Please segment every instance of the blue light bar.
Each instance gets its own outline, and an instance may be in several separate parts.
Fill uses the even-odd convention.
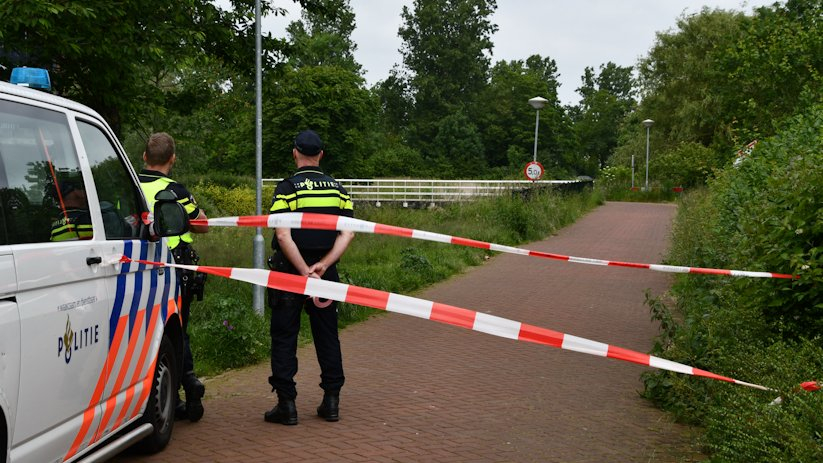
[[[10,79],[10,83],[17,85],[28,87],[41,90],[51,90],[50,78],[47,69],[22,67],[24,68],[13,68]]]

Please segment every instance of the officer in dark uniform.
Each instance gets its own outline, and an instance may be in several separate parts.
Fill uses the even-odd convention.
[[[172,180],[169,175],[176,160],[174,139],[165,132],[152,134],[149,139],[143,157],[145,168],[140,172],[139,179],[150,208],[153,210],[156,194],[163,190],[170,190],[175,193],[179,203],[184,207],[190,219],[207,219],[203,210],[199,208],[194,198],[185,186]],[[177,273],[181,286],[181,313],[184,343],[183,374],[181,381],[185,394],[185,402],[178,400],[176,414],[178,418],[187,418],[193,422],[200,421],[204,412],[201,399],[205,392],[205,387],[195,375],[193,361],[187,329],[191,304],[195,296],[201,301],[205,278],[205,274],[178,269]],[[176,263],[187,265],[197,265],[199,257],[191,245],[193,238],[191,232],[204,233],[208,231],[208,226],[192,226],[191,231],[179,236],[168,237],[167,241]]]
[[[295,400],[297,393],[294,377],[298,369],[296,353],[301,311],[305,309],[309,317],[316,353],[321,370],[320,386],[324,391],[324,397],[316,413],[327,421],[339,421],[339,392],[344,383],[341,352],[337,329],[337,303],[326,301],[321,303],[304,295],[268,289],[268,302],[271,309],[272,371],[269,381],[278,397],[278,404],[263,416],[269,422],[293,425],[298,422]],[[346,190],[333,178],[323,173],[319,166],[324,154],[322,141],[316,132],[309,130],[298,133],[294,143],[293,156],[298,169],[293,176],[280,182],[276,187],[270,213],[305,212],[353,216],[353,204]],[[272,243],[275,253],[269,260],[271,269],[278,271],[339,282],[336,264],[354,237],[353,232],[277,228]]]

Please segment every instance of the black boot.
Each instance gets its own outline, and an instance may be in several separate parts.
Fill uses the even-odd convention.
[[[181,381],[184,389],[186,398],[185,403],[185,413],[190,422],[196,422],[201,419],[204,413],[204,408],[201,400],[205,393],[205,387],[199,379],[194,374],[194,372],[188,372]]]
[[[176,399],[175,416],[175,420],[183,420],[188,419],[188,413],[187,415],[186,405],[184,401],[180,399],[179,394]]]
[[[329,422],[335,422],[339,420],[339,391],[327,391],[324,395],[323,399],[320,405],[317,409],[317,415]]]
[[[272,409],[264,414],[264,420],[267,422],[284,424],[285,425],[296,425],[298,422],[298,417],[294,400],[289,400],[279,399],[277,405]]]

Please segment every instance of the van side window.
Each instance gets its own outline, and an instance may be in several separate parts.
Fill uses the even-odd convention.
[[[118,154],[114,145],[100,128],[87,122],[79,120],[77,122],[80,135],[92,171],[103,218],[105,234],[107,239],[128,239],[139,238],[141,225],[140,219],[142,210],[140,196],[135,187],[135,182]]]
[[[85,187],[65,114],[11,101],[0,101],[0,245],[86,239],[91,239],[93,232],[88,207],[85,197]]]

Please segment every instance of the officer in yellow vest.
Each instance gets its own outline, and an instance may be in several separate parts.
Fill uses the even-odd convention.
[[[145,167],[139,174],[140,184],[152,211],[156,194],[163,190],[170,190],[175,193],[178,200],[188,214],[190,219],[207,219],[206,214],[198,206],[194,198],[185,186],[172,180],[169,176],[176,159],[174,139],[167,133],[161,132],[150,135],[143,156]],[[178,400],[176,414],[178,418],[187,418],[194,423],[201,419],[204,411],[201,399],[205,392],[205,387],[195,374],[187,329],[191,304],[195,296],[202,301],[202,292],[205,281],[205,274],[178,269],[178,278],[181,283],[181,311],[184,340],[183,376],[181,381],[185,394],[185,402]],[[192,233],[204,233],[208,231],[208,226],[197,226],[191,225],[190,231],[178,237],[168,237],[168,243],[177,264],[196,265],[200,258],[191,245],[193,241]]]
[[[59,187],[54,187],[52,191],[59,193],[57,201],[60,205],[59,217],[52,221],[51,241],[84,240],[93,238],[93,230],[87,197],[82,182],[74,180],[64,180],[59,183]]]

